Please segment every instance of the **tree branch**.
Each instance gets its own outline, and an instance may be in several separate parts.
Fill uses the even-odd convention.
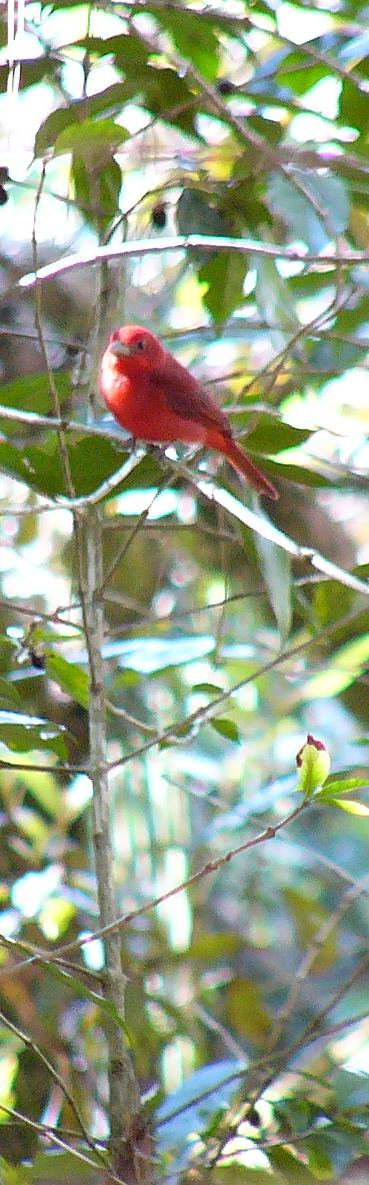
[[[89,745],[90,773],[93,789],[92,809],[93,813],[93,834],[99,915],[105,934],[106,983],[105,995],[120,1017],[124,1018],[126,977],[122,968],[120,935],[116,925],[116,899],[113,867],[114,863],[110,814],[110,801],[107,758],[106,696],[105,692],[103,648],[104,644],[103,569],[103,512],[94,499],[82,500],[79,515],[83,514],[84,530],[80,529],[84,552],[84,570],[80,583],[80,595],[89,659],[90,683],[89,716]],[[112,1170],[119,1174],[126,1154],[135,1162],[133,1136],[136,1118],[140,1104],[140,1096],[131,1056],[123,1027],[112,1018],[105,1026],[108,1054],[109,1102],[108,1107],[111,1135]],[[91,351],[83,372],[82,381],[89,397],[89,420],[97,415],[96,387],[101,346],[107,327],[108,290],[105,264],[102,259],[97,276],[96,309],[95,324],[90,343]],[[132,1170],[136,1178],[136,1163]]]
[[[308,266],[316,264],[321,272],[323,263],[333,270],[334,268],[369,263],[369,253],[364,251],[348,251],[343,256],[333,252],[311,253],[280,245],[263,244],[258,240],[200,235],[162,237],[161,240],[145,239],[124,243],[116,247],[97,247],[93,250],[65,256],[51,264],[38,268],[37,272],[25,273],[19,280],[15,288],[32,289],[38,280],[49,280],[68,273],[74,270],[95,264],[102,260],[112,261],[124,258],[140,257],[147,254],[156,254],[168,251],[178,251],[193,250],[203,253],[209,252],[216,253],[233,252],[248,256],[258,256],[273,259],[282,259]]]

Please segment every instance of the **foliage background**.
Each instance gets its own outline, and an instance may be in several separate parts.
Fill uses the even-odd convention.
[[[214,1185],[331,1181],[367,1180],[368,1075],[367,666],[369,648],[367,475],[368,261],[368,9],[360,4],[251,3],[104,3],[26,3],[11,65],[7,48],[14,10],[2,15],[1,330],[1,578],[0,715],[1,765],[0,1165],[5,1185],[60,1180],[138,1180],[143,1164],[149,1180],[214,1180]],[[129,320],[149,325],[216,390],[245,446],[279,487],[280,502],[259,508],[231,471],[214,458],[127,454],[123,436],[87,398],[97,387],[94,363],[111,327]],[[85,524],[100,502],[103,518],[105,723],[118,915],[135,914],[120,927],[124,975],[128,976],[124,1033],[146,1101],[139,1134],[128,1133],[125,1167],[110,1160],[106,1035],[113,1015],[101,991],[102,945],[79,941],[98,928],[90,777],[88,645],[81,605]],[[331,752],[334,774],[317,799],[288,823],[298,805],[295,757],[308,731],[322,738]],[[196,883],[170,898],[170,891],[197,872]],[[156,1134],[151,1148],[141,1138],[148,1125]],[[50,267],[42,282],[35,283],[34,269]]]

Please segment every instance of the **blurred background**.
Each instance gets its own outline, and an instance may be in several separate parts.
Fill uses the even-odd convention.
[[[127,460],[121,481],[104,501],[105,643],[108,746],[118,913],[134,911],[289,814],[298,803],[296,756],[309,732],[324,741],[331,755],[335,791],[275,835],[126,926],[122,933],[123,968],[128,976],[127,1023],[139,1080],[157,1119],[157,1179],[203,1181],[212,1163],[214,1184],[367,1180],[367,1112],[369,1097],[367,787],[369,612],[367,586],[369,556],[367,427],[369,170],[367,152],[369,72],[368,8],[358,3],[171,2],[31,3],[1,8],[0,123],[1,312],[0,561],[0,827],[0,1175],[6,1184],[95,1177],[93,1148],[104,1151],[109,1131],[104,1012],[98,999],[103,953],[98,940],[77,950],[62,964],[23,961],[34,947],[47,951],[91,933],[98,924],[88,775],[88,671],[73,528],[57,429],[46,421],[59,413],[79,428],[65,433],[75,496],[89,496]],[[133,463],[101,403],[98,435],[88,432],[88,360],[97,338],[126,321],[147,325],[202,379],[230,415],[235,433],[280,491],[279,503],[261,505],[221,459],[172,449],[168,461],[138,448]],[[234,240],[228,251],[176,247],[176,237],[193,234]],[[82,264],[101,245],[113,256],[101,265]],[[176,456],[194,469],[194,482],[169,464]],[[35,286],[30,273],[54,262],[49,277]],[[144,239],[146,251],[118,253]],[[213,501],[204,482],[207,475],[216,483]],[[81,1133],[71,1099],[84,1119]]]

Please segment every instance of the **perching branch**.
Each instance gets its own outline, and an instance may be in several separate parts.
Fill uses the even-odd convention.
[[[150,238],[124,243],[114,247],[109,246],[65,256],[51,264],[38,268],[37,272],[25,273],[19,280],[16,286],[23,290],[32,289],[38,280],[47,281],[87,266],[91,266],[103,260],[112,261],[124,258],[140,257],[147,254],[189,250],[197,251],[201,254],[211,252],[215,254],[227,252],[233,252],[248,256],[256,256],[274,259],[282,259],[301,264],[303,267],[317,265],[321,271],[323,264],[327,265],[327,270],[354,265],[362,265],[369,262],[369,253],[361,251],[348,251],[340,255],[333,252],[311,253],[281,245],[264,244],[257,240],[242,238],[199,235],[165,237],[159,240]]]

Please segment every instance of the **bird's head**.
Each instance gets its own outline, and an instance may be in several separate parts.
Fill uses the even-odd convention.
[[[135,368],[145,369],[157,366],[163,360],[164,348],[156,336],[148,329],[135,325],[126,325],[113,332],[110,339],[108,349],[120,362],[123,370],[127,367],[128,360],[134,360]]]

